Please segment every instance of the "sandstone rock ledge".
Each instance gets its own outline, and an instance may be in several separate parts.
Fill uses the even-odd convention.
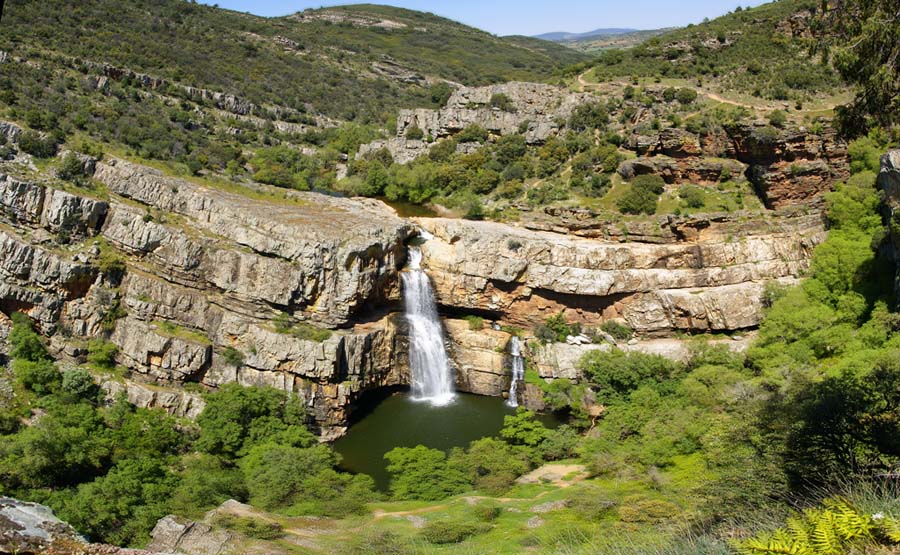
[[[549,316],[562,310],[570,320],[595,325],[612,318],[622,319],[634,330],[643,333],[661,333],[675,330],[722,331],[756,327],[761,317],[761,297],[767,282],[791,283],[807,269],[810,252],[826,235],[821,224],[797,232],[708,238],[704,241],[666,244],[623,243],[579,238],[551,233],[529,231],[497,223],[423,218],[416,221],[422,228],[436,237],[423,245],[424,265],[434,282],[440,305],[482,313],[518,325],[533,327]]]

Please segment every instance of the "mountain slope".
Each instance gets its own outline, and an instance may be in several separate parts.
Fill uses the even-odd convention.
[[[382,120],[400,106],[431,106],[433,84],[443,80],[475,85],[511,80],[545,80],[563,66],[585,58],[564,49],[532,48],[433,15],[381,6],[363,5],[307,11],[282,18],[263,18],[177,0],[158,0],[151,2],[108,0],[77,2],[70,0],[31,1],[15,0],[6,3],[0,47],[13,55],[46,60],[72,57],[122,67],[185,84],[234,94],[258,104],[275,104],[302,111],[311,109],[337,119]]]
[[[590,31],[581,33],[563,32],[554,32],[546,33],[534,36],[534,38],[550,41],[559,42],[584,39],[601,36],[606,36],[626,34],[638,31],[637,29],[623,28],[601,28]]]
[[[750,9],[740,9],[714,20],[672,31],[651,39],[630,50],[604,53],[594,64],[594,77],[600,81],[622,78],[645,77],[676,78],[697,78],[717,81],[725,89],[744,91],[765,99],[802,101],[813,94],[830,92],[841,86],[840,80],[833,69],[808,56],[808,47],[812,39],[811,26],[815,17],[817,3],[813,0],[781,0]]]

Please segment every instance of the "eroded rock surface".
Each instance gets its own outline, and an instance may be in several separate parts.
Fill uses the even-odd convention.
[[[714,331],[750,328],[760,323],[762,290],[769,281],[792,281],[806,269],[811,251],[825,236],[821,223],[800,233],[714,237],[704,241],[663,244],[624,243],[576,238],[550,233],[528,231],[502,224],[434,218],[417,220],[420,226],[436,237],[423,245],[425,266],[434,282],[439,303],[446,306],[487,312],[517,325],[535,326],[549,316],[563,310],[569,320],[595,325],[612,318],[621,318],[633,329],[640,332],[672,331],[677,329]]]
[[[415,126],[421,129],[425,136],[437,140],[453,135],[471,125],[478,125],[495,135],[522,133],[529,144],[540,144],[560,131],[560,122],[565,122],[578,105],[597,100],[593,95],[582,93],[570,93],[559,87],[532,83],[506,83],[484,87],[462,87],[455,90],[444,107],[438,110],[422,109],[400,111],[397,123],[397,135],[390,139],[376,141],[361,147],[358,156],[363,157],[382,148],[387,148],[398,163],[406,163],[427,152],[431,145],[424,141],[407,139],[407,131]],[[505,95],[511,104],[503,109],[491,105],[491,99],[496,95]]]

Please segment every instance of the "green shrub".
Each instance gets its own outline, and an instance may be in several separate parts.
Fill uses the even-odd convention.
[[[564,342],[568,336],[574,334],[574,330],[568,323],[562,310],[560,313],[547,317],[544,322],[543,326],[539,326],[536,331],[536,336],[546,343],[553,342]]]
[[[693,209],[697,209],[702,208],[705,204],[705,200],[703,191],[700,188],[692,186],[684,186],[679,189],[679,195],[685,207]]]
[[[472,124],[463,129],[461,132],[456,135],[455,139],[460,143],[473,142],[484,143],[488,138],[488,131],[484,128],[476,124]]]
[[[25,131],[20,135],[18,143],[20,150],[39,158],[48,158],[52,157],[56,154],[58,145],[56,140],[51,137],[42,137],[39,133],[32,131]]]
[[[682,104],[685,105],[693,103],[697,98],[697,93],[695,90],[688,88],[682,88],[677,91],[675,98]]]
[[[477,519],[483,522],[491,522],[497,519],[501,515],[502,511],[501,507],[495,504],[489,503],[480,503],[473,508],[472,512]]]
[[[616,200],[617,209],[623,214],[640,215],[640,214],[651,215],[656,212],[659,195],[655,194],[651,191],[644,189],[637,188],[632,185],[623,195]]]
[[[464,318],[467,322],[470,330],[476,331],[484,329],[484,319],[481,317],[472,315],[468,315]]]
[[[14,359],[10,365],[18,383],[23,387],[39,395],[44,395],[52,393],[61,385],[62,377],[60,373],[53,362],[49,360],[44,360],[32,361],[24,359]]]
[[[438,545],[449,544],[455,544],[464,541],[470,537],[486,531],[486,527],[468,523],[449,521],[433,521],[426,524],[421,533],[424,538],[430,543]]]
[[[503,93],[494,93],[490,100],[490,105],[495,108],[499,109],[506,112],[516,112],[515,106],[511,98],[507,95]]]
[[[632,338],[633,334],[633,330],[629,327],[616,320],[608,320],[601,324],[600,329],[614,338],[619,341],[626,341]]]
[[[87,371],[80,369],[74,369],[63,373],[60,391],[78,398],[87,399],[91,399],[97,396],[99,388],[94,381],[92,375]]]
[[[88,352],[87,359],[89,363],[99,368],[106,369],[112,369],[115,365],[115,359],[118,352],[118,347],[111,342],[100,339],[93,339],[88,344]]]
[[[214,517],[213,524],[239,533],[247,537],[262,540],[275,540],[280,538],[285,534],[282,525],[277,522],[258,518],[237,516],[229,514],[221,514]]]
[[[31,320],[25,315],[19,312],[14,312],[11,317],[13,325],[8,338],[10,358],[32,361],[48,360],[50,357],[40,337],[33,329]]]
[[[787,115],[784,111],[780,110],[775,110],[769,114],[768,120],[771,125],[775,127],[781,128],[786,124],[788,119]]]
[[[83,164],[80,159],[73,153],[67,153],[63,158],[56,172],[59,178],[69,181],[74,181],[85,176]]]
[[[419,127],[414,124],[407,128],[406,133],[406,138],[409,140],[421,140],[424,138],[424,134],[423,130]]]
[[[462,492],[470,488],[470,483],[460,469],[448,464],[446,455],[443,451],[432,449],[420,445],[413,448],[398,447],[383,455],[388,462],[387,470],[391,476],[390,489],[396,499],[423,500],[430,501],[439,500]]]
[[[236,367],[242,367],[244,362],[243,353],[231,346],[229,346],[224,349],[222,356],[226,363],[230,365]]]
[[[568,127],[574,131],[579,132],[596,129],[605,130],[609,122],[609,114],[606,107],[599,102],[593,102],[580,105],[573,111],[567,123]]]

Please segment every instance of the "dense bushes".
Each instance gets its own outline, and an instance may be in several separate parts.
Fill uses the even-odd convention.
[[[660,176],[653,174],[639,175],[634,179],[626,192],[616,200],[617,209],[624,214],[652,214],[656,213],[658,200],[664,189],[665,183]]]

